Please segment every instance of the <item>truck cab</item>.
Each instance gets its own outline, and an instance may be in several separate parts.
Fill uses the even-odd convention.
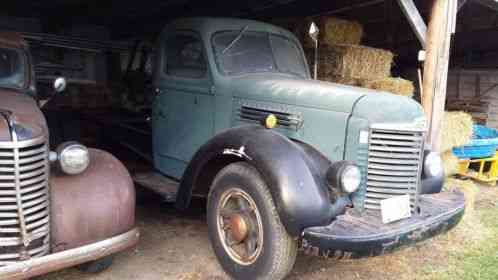
[[[339,258],[372,256],[386,253],[402,246],[415,243],[450,229],[458,223],[464,212],[464,196],[458,192],[441,192],[444,177],[440,155],[427,149],[424,143],[427,126],[422,107],[412,99],[366,89],[312,80],[302,46],[293,34],[279,27],[256,21],[226,18],[192,18],[177,20],[167,25],[159,37],[155,62],[154,85],[156,92],[152,114],[154,172],[135,176],[136,182],[159,193],[182,209],[188,207],[193,196],[207,197],[207,220],[212,247],[223,268],[236,279],[283,279],[291,270],[299,247],[309,254]]]
[[[124,165],[113,156],[105,151],[88,148],[76,142],[64,142],[55,151],[50,151],[48,127],[40,108],[41,103],[37,98],[34,71],[28,46],[19,33],[0,33],[0,253],[0,279],[26,279],[67,267],[79,265],[82,270],[96,272],[107,268],[112,262],[112,255],[135,245],[138,241],[139,234],[135,226],[135,192],[131,177]],[[65,87],[65,79],[59,78],[54,83],[54,93],[61,94]]]

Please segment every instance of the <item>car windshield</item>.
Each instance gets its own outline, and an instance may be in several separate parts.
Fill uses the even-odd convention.
[[[25,80],[25,73],[23,57],[21,53],[18,50],[0,47],[0,87],[17,88],[23,88]]]
[[[304,78],[308,77],[304,57],[299,47],[291,40],[285,37],[264,32],[243,31],[229,31],[218,33],[213,36],[213,45],[217,63],[221,72],[226,75],[237,75],[247,73],[276,72],[291,74]]]

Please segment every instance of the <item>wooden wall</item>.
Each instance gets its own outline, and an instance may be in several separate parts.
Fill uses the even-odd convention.
[[[471,113],[476,121],[494,128],[498,128],[498,70],[464,69],[450,69],[448,79],[447,95],[446,110],[462,110]]]

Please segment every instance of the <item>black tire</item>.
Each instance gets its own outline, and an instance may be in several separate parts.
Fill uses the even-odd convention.
[[[227,273],[235,279],[257,279],[264,280],[268,279],[277,280],[285,278],[290,272],[294,265],[297,253],[297,240],[291,237],[287,232],[281,222],[271,195],[267,186],[262,177],[256,169],[247,163],[240,162],[231,164],[220,171],[215,178],[210,190],[208,198],[207,215],[208,228],[212,247],[221,265]],[[233,259],[223,245],[226,244],[220,236],[220,229],[217,209],[224,193],[234,189],[241,190],[250,196],[255,204],[260,217],[262,229],[262,245],[259,254],[251,264],[241,264]]]
[[[88,273],[93,273],[91,274],[103,272],[111,266],[113,262],[113,256],[107,256],[100,259],[81,264],[77,267],[83,272]]]

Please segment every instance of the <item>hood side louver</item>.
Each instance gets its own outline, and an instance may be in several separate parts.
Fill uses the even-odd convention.
[[[279,127],[287,128],[289,129],[298,130],[302,127],[303,121],[302,117],[300,115],[284,112],[264,108],[258,108],[244,105],[240,107],[239,114],[240,119],[246,121],[258,123],[262,122],[269,114],[274,114],[277,118],[277,123]]]

